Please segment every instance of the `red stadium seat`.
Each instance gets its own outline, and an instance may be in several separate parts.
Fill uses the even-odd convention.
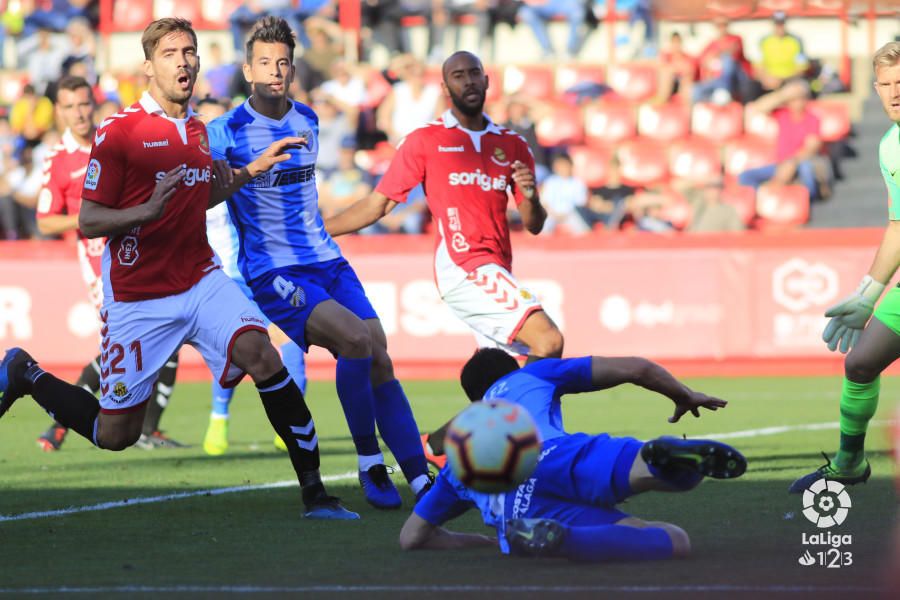
[[[590,104],[585,109],[584,117],[585,131],[588,144],[594,146],[609,146],[634,137],[637,133],[637,124],[634,106],[620,100],[605,99],[596,103]]]
[[[634,194],[634,204],[639,206],[647,203],[656,204],[661,200],[660,210],[658,216],[672,224],[675,229],[682,230],[688,226],[692,217],[692,210],[690,205],[684,197],[675,190],[665,188],[661,190],[647,191],[639,191]]]
[[[354,161],[358,167],[375,176],[383,175],[387,170],[396,152],[395,148],[387,142],[379,142],[372,150],[360,150],[355,153],[354,157]]]
[[[683,104],[674,102],[659,105],[645,104],[640,107],[638,113],[638,133],[642,136],[662,141],[669,141],[686,137],[690,131],[690,112],[688,107]]]
[[[778,124],[774,117],[768,114],[756,111],[749,110],[745,112],[745,129],[746,133],[774,141],[778,136]]]
[[[624,142],[619,146],[617,154],[619,160],[621,180],[623,184],[642,187],[659,184],[667,180],[668,174],[668,160],[665,146],[654,140],[643,138],[638,138]]]
[[[133,31],[142,31],[153,19],[154,9],[152,0],[120,0],[113,3],[113,14],[111,26],[112,30],[120,32]]]
[[[752,12],[752,3],[745,0],[711,0],[706,3],[708,8],[713,17],[724,16],[733,19],[745,16]]]
[[[775,163],[775,148],[773,142],[752,136],[744,136],[726,144],[724,166],[726,176],[734,179],[746,170]]]
[[[761,186],[757,193],[757,202],[756,207],[763,226],[770,225],[802,225],[808,221],[810,212],[810,201],[807,189],[800,185],[789,185],[785,186]]]
[[[845,138],[850,134],[851,124],[849,114],[849,108],[845,103],[837,101],[824,101],[820,100],[809,103],[809,108],[820,120],[820,131],[823,141],[828,142],[837,141]]]
[[[658,77],[658,70],[654,65],[638,63],[625,63],[609,67],[607,74],[607,84],[620,96],[633,102],[641,102],[654,96],[657,91]]]
[[[806,16],[836,16],[842,14],[848,6],[846,0],[806,0],[806,6],[804,12]]]
[[[536,124],[536,132],[539,144],[545,147],[551,147],[580,144],[584,139],[583,119],[580,112],[567,105],[555,105],[547,114],[539,118]]]
[[[753,222],[756,216],[756,192],[753,187],[734,185],[724,187],[722,194],[722,203],[734,207],[744,224],[748,226]]]
[[[606,184],[608,179],[612,153],[609,149],[586,146],[574,146],[569,149],[569,154],[572,158],[574,175],[581,180],[590,188],[597,188],[602,187]]]
[[[692,120],[692,134],[721,143],[737,138],[743,133],[743,106],[737,102],[732,102],[723,106],[712,103],[696,103],[693,109]]]
[[[780,11],[784,12],[788,15],[796,15],[802,12],[804,3],[803,0],[758,0],[754,17],[769,17],[775,12]]]
[[[578,83],[586,82],[603,83],[605,80],[606,70],[602,65],[567,65],[558,68],[556,73],[557,89],[561,94]]]
[[[508,94],[519,94],[527,98],[538,100],[547,100],[553,98],[555,91],[555,74],[553,69],[546,65],[508,65],[504,71],[503,76],[503,90]]]
[[[718,147],[714,142],[701,138],[692,138],[674,142],[669,149],[669,172],[673,178],[698,183],[703,183],[720,179],[722,170]]]

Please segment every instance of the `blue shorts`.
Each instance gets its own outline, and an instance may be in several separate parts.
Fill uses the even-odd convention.
[[[324,262],[307,265],[296,265],[274,269],[252,280],[249,284],[255,301],[263,313],[283,331],[287,336],[304,350],[308,350],[305,333],[306,323],[316,305],[332,298],[363,320],[377,318],[377,314],[365,294],[363,287],[349,263],[343,257]]]
[[[615,505],[631,495],[627,477],[643,443],[633,438],[578,433],[544,441],[542,456],[532,476],[514,491],[506,494],[505,518],[553,518],[568,525],[579,526],[612,524],[630,515],[616,509]]]

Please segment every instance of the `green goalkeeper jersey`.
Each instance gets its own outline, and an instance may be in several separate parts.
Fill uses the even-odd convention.
[[[900,126],[895,123],[884,135],[879,145],[879,157],[880,169],[886,185],[889,196],[888,205],[889,220],[900,220]]]

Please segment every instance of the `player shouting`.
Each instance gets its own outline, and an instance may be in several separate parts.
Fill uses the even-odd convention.
[[[359,518],[326,494],[319,475],[319,451],[312,417],[302,396],[267,337],[260,313],[219,267],[205,233],[207,208],[228,195],[231,190],[287,158],[282,152],[286,145],[303,141],[295,136],[271,144],[266,152],[235,175],[226,167],[217,166],[218,186],[213,190],[213,166],[205,127],[188,107],[199,69],[197,38],[188,20],[165,17],[153,22],[143,31],[144,69],[151,85],[140,101],[118,113],[96,132],[84,184],[79,227],[87,237],[108,237],[103,253],[103,287],[100,401],[82,388],[68,384],[47,373],[21,348],[10,349],[0,364],[0,417],[20,397],[28,393],[53,417],[103,449],[123,450],[137,441],[157,375],[170,355],[186,342],[196,347],[223,386],[235,386],[246,373],[253,378],[270,422],[283,439],[303,439],[305,444],[291,444],[290,457],[301,485],[308,518]]]
[[[310,108],[287,97],[294,74],[293,60],[295,40],[286,20],[268,16],[255,23],[247,42],[243,74],[252,87],[252,97],[209,125],[213,156],[226,160],[236,169],[256,160],[272,140],[295,135],[303,136],[304,144],[288,149],[289,157],[278,169],[255,178],[228,199],[229,212],[240,236],[239,266],[262,312],[305,351],[311,345],[323,346],[337,356],[336,387],[358,455],[359,479],[368,502],[377,508],[398,508],[402,498],[389,478],[376,435],[376,424],[415,494],[419,495],[429,484],[428,468],[419,439],[417,425],[400,383],[395,378],[382,326],[356,275],[324,227],[318,207],[315,173],[318,144],[318,118]]]

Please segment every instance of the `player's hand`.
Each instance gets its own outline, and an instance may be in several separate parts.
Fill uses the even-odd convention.
[[[715,411],[727,405],[727,401],[690,390],[684,399],[675,400],[676,405],[674,414],[667,419],[671,423],[677,423],[683,415],[689,412],[695,417],[700,417],[699,410],[701,407],[711,411]]]
[[[224,189],[228,187],[233,183],[235,174],[227,160],[217,159],[213,161],[213,183],[216,188],[220,189]]]
[[[534,197],[536,186],[536,181],[534,172],[526,165],[521,161],[517,160],[512,163],[513,171],[512,178],[517,187],[522,190],[526,198],[530,200]]]
[[[179,186],[184,176],[186,166],[182,164],[177,166],[165,174],[163,178],[158,181],[151,196],[144,205],[147,212],[147,217],[146,221],[152,221],[160,218],[163,214],[167,204],[174,194]]]
[[[824,315],[830,319],[823,332],[823,339],[831,351],[838,349],[843,353],[848,352],[855,344],[870,318],[874,310],[875,304],[886,286],[866,275],[861,282],[858,288],[850,295],[837,304],[829,308]]]
[[[291,149],[296,149],[305,146],[308,142],[307,137],[288,137],[275,141],[267,148],[265,152],[247,166],[249,174],[254,177],[269,170],[275,165],[289,159],[290,155],[287,151]]]

